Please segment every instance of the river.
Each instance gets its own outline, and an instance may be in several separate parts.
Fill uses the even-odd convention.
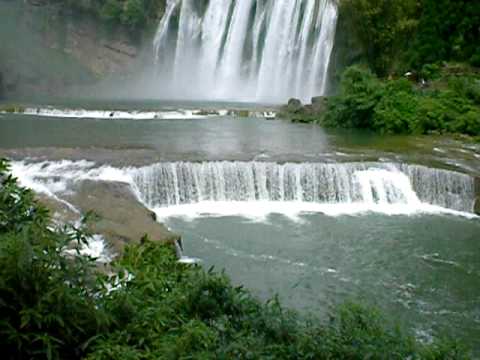
[[[163,104],[149,103],[114,104],[116,109],[77,115],[72,110],[40,115],[0,114],[0,155],[11,157],[20,180],[60,197],[69,190],[69,184],[86,178],[127,182],[142,202],[156,212],[159,219],[183,236],[184,255],[198,259],[207,267],[224,268],[235,283],[243,284],[264,300],[278,294],[285,304],[302,312],[324,317],[330,307],[346,300],[355,300],[377,305],[424,341],[446,334],[460,339],[480,353],[480,257],[479,248],[480,220],[473,213],[474,198],[478,195],[474,179],[480,175],[480,146],[446,137],[381,136],[355,131],[328,131],[318,126],[266,119],[268,111],[259,106],[248,117],[238,111],[252,108],[251,104],[210,104],[180,103]],[[112,108],[112,104],[90,104],[87,108]],[[119,118],[121,110],[127,111],[127,119]],[[234,106],[237,116],[227,114]],[[132,115],[131,108],[141,109]]]

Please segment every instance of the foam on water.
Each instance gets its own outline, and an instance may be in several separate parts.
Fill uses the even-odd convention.
[[[159,219],[179,216],[191,219],[203,216],[240,216],[259,221],[265,221],[269,214],[282,214],[296,221],[301,221],[300,215],[308,213],[321,213],[327,216],[358,215],[372,212],[388,215],[444,214],[473,218],[474,181],[472,177],[459,173],[413,165],[376,163],[349,163],[327,164],[320,163],[284,164],[257,162],[162,163],[140,168],[99,166],[87,161],[68,161],[29,163],[22,161],[12,163],[12,171],[22,185],[41,193],[61,199],[63,193],[68,193],[75,182],[85,180],[111,181],[127,183],[141,202],[156,212]]]
[[[199,119],[209,117],[226,115],[229,111],[225,110],[220,110],[213,112],[209,112],[198,109],[189,110],[191,109],[166,110],[158,111],[134,111],[112,110],[99,110],[71,109],[46,107],[44,108],[27,108],[13,113],[23,115],[48,117],[69,118],[105,119],[133,119],[140,120],[163,119]]]
[[[182,218],[189,221],[203,217],[217,217],[236,216],[243,217],[256,222],[263,222],[268,220],[268,216],[272,214],[279,214],[287,217],[293,221],[298,222],[303,222],[302,215],[315,213],[333,217],[344,216],[357,216],[372,213],[376,213],[390,216],[399,215],[411,216],[425,214],[439,214],[460,216],[472,219],[478,217],[471,213],[453,210],[434,205],[419,202],[415,207],[410,204],[397,204],[351,203],[325,204],[306,202],[253,201],[247,202],[206,202],[165,207],[158,207],[153,209],[159,220],[162,221],[174,217]]]
[[[31,162],[20,161],[11,163],[11,169],[14,176],[17,177],[21,185],[29,188],[38,193],[42,193],[51,196],[67,191],[69,185],[77,181],[92,180],[132,183],[132,178],[127,170],[106,166],[95,167],[95,163],[87,161],[76,161],[65,160],[56,162],[47,161],[41,162]]]
[[[46,107],[40,107],[38,108],[31,108],[19,109],[12,112],[8,111],[0,111],[0,114],[10,114],[45,117],[60,118],[83,119],[118,120],[178,120],[199,119],[212,118],[226,116],[235,116],[259,118],[270,119],[275,119],[277,115],[275,111],[267,110],[220,109],[186,109],[147,111],[100,110],[73,109]]]
[[[97,234],[92,236],[87,239],[87,243],[83,245],[80,249],[79,254],[83,256],[88,256],[96,259],[97,262],[104,263],[108,263],[113,260],[113,255],[109,251],[107,247],[105,239],[100,235]],[[75,250],[66,250],[65,253],[74,256],[77,254]]]

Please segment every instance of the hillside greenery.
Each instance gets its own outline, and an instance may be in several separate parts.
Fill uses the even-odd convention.
[[[427,64],[437,64],[447,61],[468,63],[473,66],[480,66],[480,2],[467,0],[340,0],[340,11],[354,26],[355,32],[350,35],[356,37],[364,52],[367,64],[376,75],[383,77],[393,74],[401,74],[412,70],[419,71]]]
[[[342,305],[331,316],[329,322],[325,324],[313,319],[305,321],[297,314],[282,307],[277,298],[263,304],[242,287],[233,286],[225,274],[179,263],[171,247],[143,239],[142,244],[129,247],[117,261],[106,268],[99,268],[93,259],[80,254],[80,249],[88,240],[89,234],[81,227],[53,228],[47,210],[37,203],[31,191],[20,187],[9,173],[7,162],[0,160],[0,332],[2,336],[0,350],[6,359],[219,359],[469,359],[468,354],[455,342],[444,341],[424,346],[388,322],[376,310],[353,304]]]
[[[343,75],[338,96],[331,97],[328,101],[326,111],[315,120],[327,126],[370,129],[382,133],[399,134],[459,133],[474,136],[480,136],[480,76],[472,74],[472,70],[468,70],[464,73],[454,73],[460,68],[451,65],[442,69],[435,67],[428,67],[424,72],[432,79],[423,85],[413,83],[405,78],[381,80],[368,69],[358,66],[349,67]]]
[[[120,24],[134,29],[141,30],[145,28],[149,25],[156,25],[159,19],[162,15],[165,8],[165,0],[50,0],[64,5],[67,9],[71,9],[84,12],[95,15],[101,19],[112,24]]]

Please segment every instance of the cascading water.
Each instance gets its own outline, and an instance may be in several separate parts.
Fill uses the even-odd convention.
[[[307,101],[313,96],[322,95],[326,92],[329,63],[333,47],[338,13],[335,0],[210,0],[204,5],[195,0],[168,0],[165,13],[160,22],[154,42],[154,49],[161,86],[159,90],[163,96],[179,98],[214,99],[282,102],[292,96]]]
[[[160,210],[167,216],[183,214],[184,206],[198,206],[194,213],[201,213],[207,208],[210,213],[229,214],[236,213],[248,216],[259,212],[263,215],[273,212],[291,213],[295,215],[304,211],[338,215],[371,211],[389,214],[438,213],[454,213],[466,216],[472,213],[475,196],[475,186],[473,177],[455,172],[413,165],[386,163],[289,163],[281,164],[266,162],[206,162],[200,163],[184,162],[161,163],[139,168],[115,168],[108,166],[96,167],[94,163],[64,161],[27,164],[22,162],[15,162],[12,167],[14,175],[18,176],[23,185],[60,199],[73,183],[84,180],[117,181],[129,183],[140,200],[149,208]]]
[[[209,201],[226,202],[230,201],[245,202],[259,201],[280,202],[305,202],[325,204],[404,205],[416,209],[425,203],[459,211],[472,212],[475,194],[473,177],[445,170],[431,169],[423,166],[376,163],[340,163],[336,164],[308,163],[297,164],[293,163],[281,164],[262,162],[216,162],[194,163],[178,162],[176,163],[162,163],[135,170],[132,174],[134,184],[143,201],[151,208],[172,206]]]

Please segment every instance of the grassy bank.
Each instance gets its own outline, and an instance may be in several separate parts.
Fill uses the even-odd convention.
[[[8,359],[214,359],[431,359],[464,359],[469,358],[457,343],[446,341],[424,346],[384,318],[375,310],[353,304],[345,304],[332,313],[329,323],[321,323],[315,320],[306,321],[282,306],[276,298],[263,304],[242,287],[234,287],[225,274],[178,263],[172,248],[146,239],[140,245],[128,247],[122,257],[106,269],[96,268],[94,259],[80,255],[79,249],[88,239],[88,234],[81,228],[68,227],[51,229],[49,213],[34,201],[31,191],[19,187],[9,174],[7,162],[0,161],[0,329],[3,339],[0,346],[3,356]]]

